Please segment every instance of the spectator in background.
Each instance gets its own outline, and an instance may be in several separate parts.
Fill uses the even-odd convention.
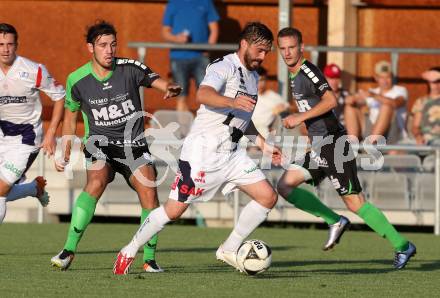
[[[345,119],[344,114],[345,104],[346,98],[351,96],[347,90],[343,89],[341,82],[341,70],[338,65],[333,63],[325,66],[323,70],[323,73],[326,79],[334,93],[337,99],[337,106],[334,110],[337,117],[342,124],[345,125]]]
[[[415,138],[417,144],[440,145],[440,67],[434,67],[423,73],[422,78],[428,82],[429,88],[429,94],[417,99],[412,109],[412,113],[414,114],[414,119],[412,125],[412,132]]]
[[[216,44],[218,37],[218,23],[219,17],[214,7],[212,0],[170,0],[167,5],[163,19],[162,37],[167,41],[180,44],[193,43],[203,43]],[[206,68],[209,63],[209,59],[203,51],[187,50],[170,50],[171,62],[171,68],[174,82],[181,86],[183,90],[177,100],[177,110],[188,110],[188,105],[186,101],[188,95],[189,81],[192,76],[195,80],[197,88],[204,77]]]
[[[253,113],[252,120],[254,122],[255,126],[260,134],[267,138],[269,134],[271,128],[275,120],[277,115],[287,111],[289,108],[289,103],[273,90],[267,88],[267,70],[261,66],[257,71],[259,75],[258,88],[258,100]]]
[[[394,144],[406,137],[406,104],[408,97],[408,93],[406,88],[402,86],[394,85],[392,77],[391,64],[386,61],[380,61],[374,66],[375,74],[374,79],[378,87],[367,90],[361,90],[353,97],[353,101],[346,101],[346,111],[345,116],[347,130],[349,135],[353,135],[359,138],[371,135],[382,135],[386,137],[388,144]],[[364,119],[363,113],[357,110],[365,106],[369,108],[368,118]],[[378,138],[371,138],[374,143]]]

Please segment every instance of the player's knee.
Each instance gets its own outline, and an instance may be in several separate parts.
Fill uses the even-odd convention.
[[[289,177],[285,176],[280,179],[277,185],[277,190],[279,194],[285,198],[289,195],[293,188],[297,187],[301,182],[300,180],[294,177]]]
[[[278,198],[278,194],[274,191],[273,191],[270,197],[270,201],[272,206],[271,207],[275,206],[275,205],[277,202]]]
[[[285,198],[286,198],[288,194],[288,190],[291,189],[283,180],[280,180],[277,184],[277,190],[280,195]]]
[[[342,197],[346,206],[348,210],[354,213],[358,213],[357,212],[362,206],[365,202],[365,201],[362,196],[358,195],[347,195],[349,196],[344,196]]]
[[[104,191],[107,184],[106,181],[105,181],[101,179],[90,179],[87,183],[86,188],[85,188],[88,193],[93,194],[97,193],[101,193]]]

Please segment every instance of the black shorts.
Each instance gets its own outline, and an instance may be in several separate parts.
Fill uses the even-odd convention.
[[[109,177],[108,183],[113,182],[116,172],[120,173],[125,179],[129,186],[134,189],[130,182],[130,178],[135,170],[144,165],[152,166],[155,172],[155,176],[157,176],[157,172],[151,155],[148,146],[120,146],[108,143],[104,144],[99,144],[99,141],[94,141],[93,143],[89,142],[84,146],[83,151],[86,159],[86,163],[90,164],[98,160],[105,160],[112,170]]]
[[[333,142],[326,144],[321,147],[313,146],[313,149],[309,152],[301,159],[294,162],[295,166],[300,166],[305,169],[310,173],[311,178],[305,182],[317,186],[327,176],[340,196],[360,193],[362,188],[357,176],[357,169],[356,160],[350,143],[342,136],[334,136]],[[339,139],[341,137],[344,139]]]

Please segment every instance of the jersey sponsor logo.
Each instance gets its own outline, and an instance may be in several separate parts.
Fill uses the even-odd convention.
[[[135,111],[135,108],[131,100],[127,100],[119,104],[114,104],[109,106],[105,106],[98,110],[99,109],[92,109],[92,112],[95,120],[107,120],[105,121],[117,119],[125,116],[133,111]]]
[[[189,195],[193,195],[191,196],[197,197],[202,195],[205,189],[203,188],[191,187],[187,186],[189,185],[183,184],[179,187],[179,192],[182,194]]]
[[[296,101],[295,101],[298,108],[299,112],[305,112],[312,109],[307,100],[298,100]]]
[[[207,183],[205,182],[206,172],[202,171],[200,171],[197,173],[197,177],[193,180],[196,182],[201,183]]]
[[[26,103],[28,102],[26,96],[1,96],[0,99],[0,104],[11,104],[16,103],[14,104],[21,103]]]
[[[139,61],[132,59],[117,59],[116,62],[117,65],[130,64],[136,65],[137,66],[144,70],[148,69],[148,67],[144,64]]]
[[[301,68],[304,72],[312,81],[312,82],[316,84],[318,81],[319,83],[319,78],[315,75],[313,71],[310,70],[310,68],[308,68],[304,63],[301,67]]]
[[[89,103],[93,105],[100,105],[107,104],[109,100],[107,99],[109,98],[101,98],[99,99],[89,99]]]
[[[181,184],[179,187],[179,182],[183,179],[182,175],[180,171],[178,171],[176,175],[175,179],[172,185],[171,184],[171,189],[174,190],[178,187],[178,190],[181,194],[190,195],[197,197],[202,195],[205,190],[204,188],[198,188],[193,186],[189,186],[186,184]],[[206,173],[202,171],[201,170],[198,174],[198,175],[202,173],[203,173],[203,178]],[[204,183],[204,182],[205,181],[201,182]]]
[[[235,97],[236,98],[241,95],[252,98],[253,100],[257,101],[258,99],[258,95],[252,95],[242,91],[238,90]]]
[[[25,79],[29,77],[29,73],[27,72],[19,72],[19,77],[23,79]]]

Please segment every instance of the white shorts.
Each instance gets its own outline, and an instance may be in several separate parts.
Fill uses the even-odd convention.
[[[6,143],[3,138],[0,142],[0,179],[12,186],[16,182],[21,179],[23,175],[30,166],[35,159],[39,151],[38,147],[22,144],[12,143],[14,144]]]
[[[207,201],[212,198],[222,185],[227,184],[226,189],[230,191],[239,186],[252,184],[266,179],[266,177],[250,157],[246,153],[244,150],[240,150],[231,155],[231,158],[226,162],[222,168],[210,171],[201,169],[201,167],[192,167],[189,161],[179,160],[179,170],[173,183],[169,198],[182,202],[187,203]]]

